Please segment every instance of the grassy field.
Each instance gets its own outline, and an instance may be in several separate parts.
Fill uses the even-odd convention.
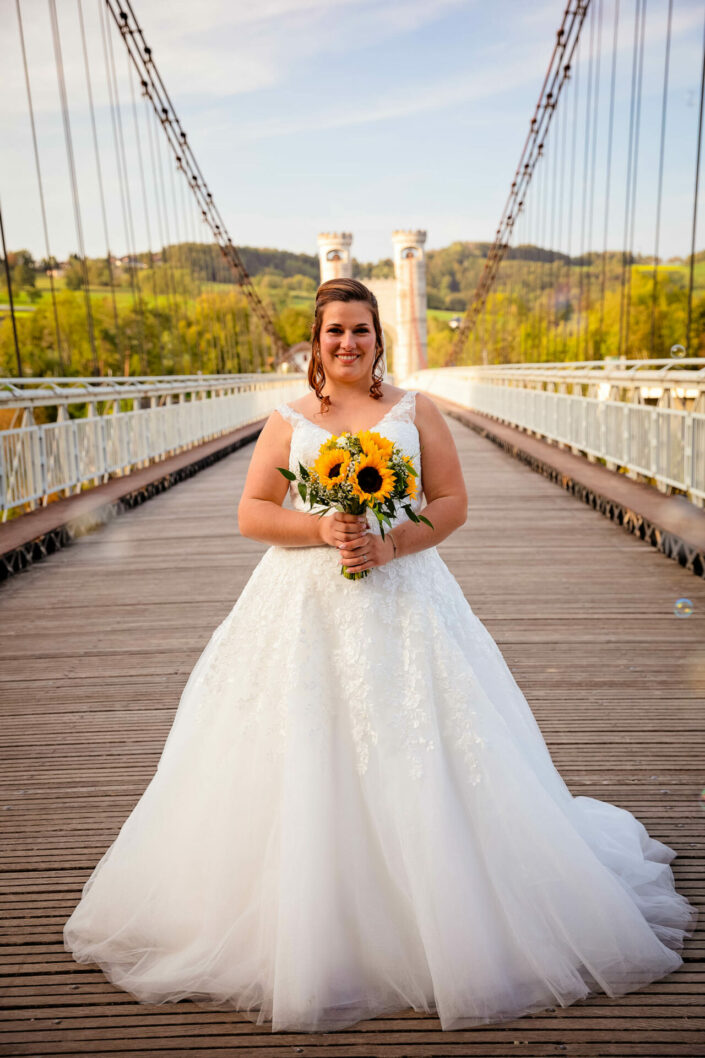
[[[427,312],[427,316],[442,322],[447,322],[456,317],[463,317],[463,312],[458,311],[434,309],[429,309]]]
[[[13,291],[13,299],[16,306],[34,308],[51,298],[51,284],[49,279],[43,275],[36,278],[36,294],[32,297],[28,290]],[[150,292],[142,289],[141,294],[144,304],[170,309],[173,295],[166,293],[154,295]],[[133,301],[133,294],[130,286],[120,286],[115,288],[115,300],[119,309],[131,307]],[[201,284],[200,293],[220,293],[235,292],[238,288],[233,284],[213,282]],[[112,294],[110,286],[91,286],[88,291],[91,301],[101,301],[107,298],[112,302]],[[179,309],[185,303],[190,307],[194,307],[198,294],[194,292],[188,297],[176,286],[175,297]],[[62,293],[67,290],[61,279],[55,281],[56,293]],[[83,297],[83,290],[72,291],[77,297]],[[6,293],[0,293],[0,298],[6,303]]]
[[[200,284],[200,291],[194,283],[189,297],[176,286],[175,296],[179,309],[185,302],[191,309],[199,293],[229,293],[238,289],[234,284],[219,282],[210,282]],[[13,292],[15,304],[19,307],[35,307],[50,295],[50,279],[44,275],[37,275],[34,297],[25,289]],[[313,309],[314,297],[309,291],[291,290],[287,292],[287,305],[298,308]],[[664,275],[681,275],[686,289],[689,282],[689,269],[687,265],[665,263],[658,265],[658,273]],[[167,293],[155,295],[143,288],[142,297],[145,304],[161,306],[167,309],[171,306],[172,295]],[[130,285],[122,285],[115,288],[115,298],[119,308],[129,308],[134,300]],[[696,261],[694,272],[694,293],[705,292],[705,261]],[[429,318],[445,322],[464,313],[455,310],[428,309]],[[91,300],[101,301],[107,297],[112,299],[111,290],[109,286],[92,286],[89,291]],[[654,266],[646,264],[632,265],[634,271],[650,277]],[[55,290],[65,291],[63,280],[59,278],[55,282]],[[6,303],[6,293],[0,293],[0,299]],[[82,291],[75,291],[79,296]]]
[[[657,266],[659,274],[668,274],[675,275],[680,273],[687,287],[690,273],[689,266],[681,264],[671,264],[665,263]],[[705,261],[696,261],[694,268],[694,292],[702,292],[705,288]],[[653,265],[632,265],[633,270],[648,275],[653,274]]]

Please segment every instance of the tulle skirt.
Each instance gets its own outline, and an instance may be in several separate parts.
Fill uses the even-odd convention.
[[[88,879],[64,930],[64,944],[78,962],[97,964],[111,981],[143,1002],[158,1004],[189,998],[209,1009],[233,1009],[273,1030],[338,1030],[375,1015],[409,1009],[437,1014],[444,1030],[502,1021],[601,992],[614,996],[637,990],[679,968],[684,937],[692,934],[698,912],[674,888],[671,848],[652,838],[631,812],[589,796],[573,797],[554,766],[538,725],[493,639],[474,613],[435,547],[397,560],[354,583],[341,577],[334,548],[268,548],[229,615],[216,630],[188,679],[156,771],[144,793]]]

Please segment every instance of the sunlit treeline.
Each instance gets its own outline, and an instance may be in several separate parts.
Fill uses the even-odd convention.
[[[244,297],[236,292],[203,293],[183,308],[169,304],[168,300],[143,301],[139,308],[125,302],[113,303],[109,296],[91,294],[91,327],[85,301],[73,291],[57,291],[54,301],[45,298],[32,312],[17,313],[18,340],[25,375],[43,376],[62,375],[150,375],[180,373],[245,372],[270,370],[272,366],[271,342]],[[0,371],[7,376],[17,375],[16,354],[12,330],[6,317],[0,329]]]
[[[534,261],[530,270],[506,266],[501,282],[493,289],[456,362],[462,364],[505,363],[535,361],[593,360],[619,356],[636,359],[667,358],[675,346],[679,355],[705,357],[705,261],[698,260],[695,267],[699,282],[694,295],[689,300],[687,268],[681,266],[630,266],[626,282],[597,263],[591,267],[565,269]],[[456,338],[445,320],[431,318],[429,332],[429,363],[440,367],[448,361]]]

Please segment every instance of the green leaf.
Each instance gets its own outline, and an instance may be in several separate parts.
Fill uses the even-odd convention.
[[[299,481],[298,486],[298,490],[301,497],[305,503],[307,499],[307,489],[305,484]]]
[[[294,473],[287,469],[280,467],[276,467],[289,481],[295,480],[296,476]]]
[[[424,516],[420,514],[419,519],[419,520],[423,522],[429,526],[429,527],[434,528],[433,524]]]
[[[305,466],[299,461],[299,465],[301,476],[307,482],[310,478],[309,472]]]
[[[418,473],[414,467],[407,464],[407,468],[410,474],[411,474],[415,477],[418,477]]]
[[[419,518],[416,514],[411,507],[404,506],[404,510],[406,511],[408,516],[410,520],[416,523],[419,523]]]

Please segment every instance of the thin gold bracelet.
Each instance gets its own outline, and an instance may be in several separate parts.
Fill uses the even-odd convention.
[[[392,541],[393,547],[393,558],[396,558],[397,554],[397,546],[396,544],[393,536],[391,530],[388,530],[388,534],[390,537]]]

